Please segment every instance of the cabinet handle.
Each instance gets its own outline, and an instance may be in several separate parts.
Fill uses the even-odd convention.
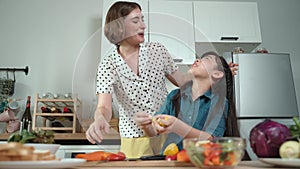
[[[235,41],[239,39],[239,37],[221,37],[220,41],[221,40],[235,40]]]

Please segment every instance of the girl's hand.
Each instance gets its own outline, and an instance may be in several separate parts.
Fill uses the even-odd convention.
[[[160,134],[174,132],[172,129],[173,129],[174,122],[175,123],[178,119],[176,117],[168,115],[166,115],[160,114],[162,115],[158,115],[153,118],[153,125],[159,135]]]

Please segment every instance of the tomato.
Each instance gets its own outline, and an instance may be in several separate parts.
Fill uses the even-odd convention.
[[[126,158],[126,156],[123,152],[119,152],[116,154],[122,157]]]
[[[177,161],[184,162],[189,162],[190,160],[186,151],[187,150],[182,149],[184,150],[181,150],[181,151],[177,153]]]
[[[119,152],[115,154],[110,154],[107,158],[108,161],[122,161],[126,159],[126,157],[124,153],[123,152]]]
[[[173,154],[175,155],[167,155],[165,158],[165,160],[169,161],[176,160],[177,160],[177,154]]]

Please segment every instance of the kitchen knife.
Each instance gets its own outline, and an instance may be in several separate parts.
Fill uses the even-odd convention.
[[[129,158],[125,160],[131,161],[144,160],[165,160],[165,157],[167,156],[163,155],[154,155],[150,156],[142,156],[139,158]]]

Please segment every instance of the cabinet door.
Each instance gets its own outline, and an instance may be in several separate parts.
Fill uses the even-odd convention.
[[[261,43],[261,36],[259,20],[257,6],[257,2],[218,2],[198,1],[194,3],[194,10],[195,32],[195,38],[197,42],[257,42]]]
[[[195,58],[195,51],[193,21],[193,2],[183,1],[164,1],[151,0],[149,3],[149,35],[150,41],[162,43],[168,50],[174,59],[183,59],[179,64],[189,64],[193,62]]]
[[[101,42],[101,58],[105,57],[115,49],[115,45],[111,44],[107,39],[104,34],[104,28],[106,15],[108,11],[112,4],[120,0],[104,0],[103,3],[103,9],[102,20],[102,24],[101,37],[102,35]],[[134,0],[130,2],[136,2],[140,5],[142,9],[142,13],[143,13],[146,26],[148,27],[148,0]],[[145,36],[145,40],[148,41],[148,33],[146,29]]]

